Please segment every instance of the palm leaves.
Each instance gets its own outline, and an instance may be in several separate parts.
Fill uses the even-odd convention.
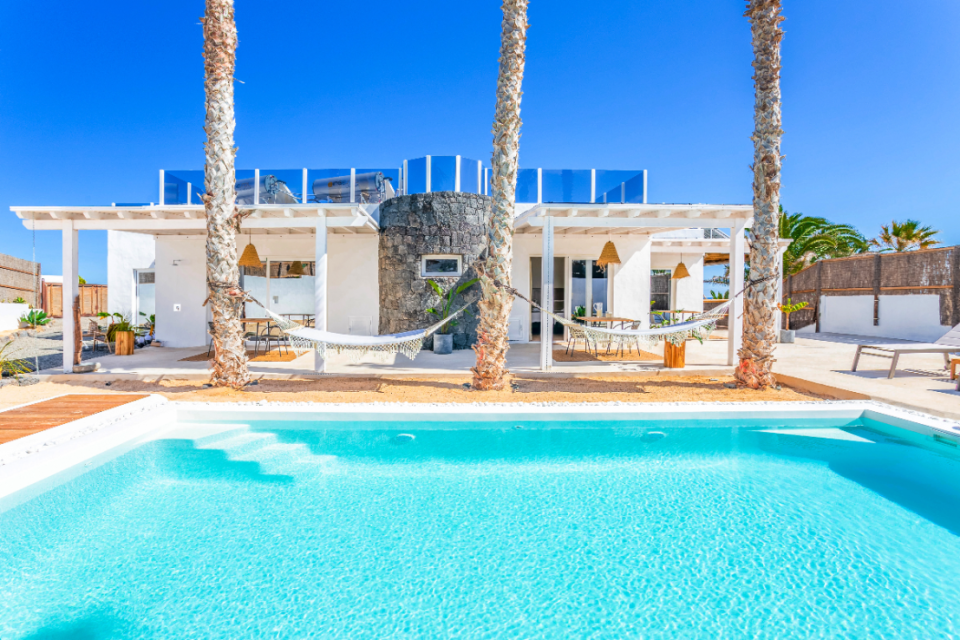
[[[427,282],[439,297],[441,303],[439,307],[433,307],[426,309],[427,313],[437,316],[438,320],[443,320],[449,317],[454,303],[462,293],[478,282],[479,280],[474,278],[458,286],[452,286],[448,291],[444,292],[440,285],[433,280],[428,280]],[[459,323],[455,320],[451,320],[441,327],[440,333],[445,334]],[[468,309],[464,312],[469,314]]]
[[[878,237],[869,241],[869,245],[881,252],[901,252],[918,249],[926,249],[941,243],[933,237],[940,233],[929,226],[921,226],[919,221],[909,219],[904,222],[892,221],[890,225],[881,225],[881,232]]]
[[[790,214],[781,207],[780,211],[779,228],[781,238],[789,238],[793,241],[784,254],[784,275],[792,275],[821,259],[843,257],[866,252],[869,248],[869,244],[865,237],[851,225],[834,223],[822,217],[805,216],[801,213]]]

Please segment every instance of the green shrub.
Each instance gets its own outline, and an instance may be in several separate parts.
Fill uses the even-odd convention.
[[[51,320],[44,311],[37,309],[32,309],[32,310],[20,317],[20,322],[27,323],[33,328],[40,326],[44,326],[50,323]]]

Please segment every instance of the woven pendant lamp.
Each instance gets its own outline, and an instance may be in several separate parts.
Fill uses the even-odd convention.
[[[303,265],[301,261],[294,261],[288,270],[287,276],[294,277],[298,277],[304,275],[304,270]]]
[[[603,248],[600,256],[596,263],[598,267],[604,268],[609,264],[620,264],[621,262],[615,246],[612,241],[608,241]]]
[[[248,245],[245,248],[239,260],[238,264],[243,267],[260,268],[261,266],[261,261],[256,248],[252,242],[252,235],[249,235]]]
[[[676,280],[683,279],[691,276],[683,261],[683,257],[681,253],[681,260],[674,272],[671,279]]]

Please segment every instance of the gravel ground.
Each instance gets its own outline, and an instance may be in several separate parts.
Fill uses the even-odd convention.
[[[35,356],[39,363],[39,370],[62,366],[62,319],[54,319],[38,337],[23,337],[15,339],[4,355],[10,358],[21,358],[27,360],[32,370],[35,366]],[[101,344],[96,353],[90,350],[91,343],[84,340],[84,349],[81,355],[82,361],[106,354]],[[85,324],[87,319],[85,318],[81,321]]]

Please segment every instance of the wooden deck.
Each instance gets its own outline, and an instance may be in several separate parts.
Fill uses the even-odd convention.
[[[83,395],[77,394],[63,396],[0,412],[0,444],[21,438],[42,431],[147,397],[147,394],[137,394]]]

